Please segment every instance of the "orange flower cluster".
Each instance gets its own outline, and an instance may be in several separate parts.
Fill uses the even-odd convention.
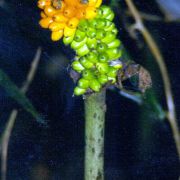
[[[56,41],[60,40],[63,36],[67,37],[72,36],[75,34],[77,26],[78,26],[80,19],[91,19],[95,17],[97,13],[97,8],[101,5],[102,1],[103,0],[87,0],[89,1],[83,0],[38,0],[38,6],[41,10],[42,8],[41,14],[41,18],[42,18],[39,23],[40,24],[42,28],[48,28],[52,31],[51,36],[52,41]]]

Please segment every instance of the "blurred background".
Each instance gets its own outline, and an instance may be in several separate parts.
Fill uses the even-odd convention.
[[[14,100],[9,95],[4,89],[0,87],[0,131],[2,135],[4,129],[10,113],[13,108],[17,108],[20,112],[16,120],[9,144],[7,178],[9,180],[79,180],[83,179],[84,147],[84,113],[82,97],[72,97],[74,84],[69,75],[69,66],[75,54],[70,48],[63,45],[62,41],[52,42],[50,38],[50,32],[41,28],[38,23],[40,16],[40,11],[36,5],[36,0],[0,0],[0,67],[19,88],[25,80],[31,64],[38,47],[42,47],[42,52],[39,65],[34,79],[27,93],[27,96],[40,114],[44,116],[49,126],[46,128],[37,123],[33,117],[29,114]],[[178,180],[180,166],[175,146],[170,127],[166,119],[162,119],[158,107],[166,110],[166,104],[164,94],[162,81],[157,64],[155,62],[141,35],[137,32],[135,40],[131,37],[128,30],[129,26],[133,21],[124,0],[115,1],[103,0],[104,4],[110,5],[114,10],[116,15],[115,22],[119,30],[119,36],[132,60],[148,69],[152,77],[153,84],[150,95],[146,97],[146,101],[141,105],[120,95],[119,90],[107,90],[107,109],[105,139],[105,179],[109,180],[150,179],[155,180],[164,179]],[[179,71],[180,63],[179,59],[180,55],[180,0],[154,0],[150,1],[134,0],[136,5],[145,18],[145,24],[155,39],[163,55],[168,68],[170,78],[176,106],[178,121],[180,118],[180,100],[179,96],[180,86],[180,75]],[[159,104],[154,105],[152,102],[153,97]],[[129,82],[127,86],[128,89],[129,83],[133,88],[133,83]]]

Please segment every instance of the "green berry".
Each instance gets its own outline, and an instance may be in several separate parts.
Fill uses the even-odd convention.
[[[63,43],[66,45],[68,45],[73,41],[74,37],[75,36],[69,36],[65,37],[64,35],[63,39]]]
[[[102,29],[98,29],[96,32],[96,39],[100,40],[104,38],[106,36],[106,32]]]
[[[99,8],[102,10],[102,17],[105,18],[110,14],[112,13],[112,10],[107,6],[103,5]]]
[[[88,28],[88,31],[86,32],[87,36],[91,38],[95,38],[96,36],[96,29],[94,28]]]
[[[86,43],[88,47],[88,48],[92,49],[96,49],[97,45],[97,40],[94,38],[87,38],[87,43]]]
[[[74,91],[74,95],[79,96],[85,94],[86,91],[87,90],[79,87],[75,87]]]
[[[85,43],[83,46],[76,50],[77,55],[80,56],[80,57],[85,55],[89,53],[90,50],[89,49],[87,45]]]
[[[111,32],[116,35],[118,34],[118,32],[117,28],[113,28]]]
[[[94,76],[91,70],[86,69],[82,72],[82,76],[84,79],[91,80],[95,77]]]
[[[108,44],[109,43],[116,39],[116,35],[115,34],[111,32],[107,32],[105,37],[101,39],[101,41]]]
[[[81,47],[85,44],[86,44],[87,38],[85,37],[82,41],[78,42],[74,40],[71,44],[71,48],[75,50],[79,49]]]
[[[97,63],[96,66],[99,72],[99,73],[103,74],[108,73],[109,69],[109,65],[106,63]]]
[[[84,68],[89,69],[93,67],[93,63],[87,60],[88,59],[84,56],[82,57],[81,57],[79,61],[80,61],[80,62],[83,66]]]
[[[113,32],[111,31],[115,28],[115,24],[113,22],[112,24],[105,28],[105,31]]]
[[[82,31],[86,32],[88,29],[89,25],[87,20],[84,19],[80,20],[80,21],[78,25],[78,29],[80,29]]]
[[[91,62],[96,63],[98,62],[98,56],[96,52],[90,51],[92,52],[90,52],[86,55],[87,59]]]
[[[102,18],[103,12],[103,11],[100,7],[99,9],[98,7],[97,12],[96,18]]]
[[[75,60],[77,61],[73,61],[72,65],[71,65],[74,70],[78,72],[82,72],[80,71],[84,70],[84,68],[79,61]]]
[[[104,20],[105,24],[105,28],[109,28],[108,27],[113,25],[111,24],[115,24],[114,23],[106,19]]]
[[[97,22],[98,24],[97,19],[92,19],[90,20],[89,21],[89,26],[93,28],[96,28],[97,26]]]
[[[103,74],[101,74],[98,78],[98,80],[102,85],[108,82],[108,78],[107,75]]]
[[[85,39],[86,33],[80,30],[77,30],[75,34],[74,39],[75,41],[79,42],[83,41],[84,37]]]
[[[116,81],[116,78],[114,77],[108,77],[108,81],[111,81],[113,85]]]
[[[119,58],[121,54],[120,55],[121,51],[117,48],[110,48],[109,50],[108,48],[106,52],[109,56],[109,60],[113,60]]]
[[[107,20],[112,21],[114,19],[115,15],[113,11],[111,11],[111,13],[107,16],[106,17]]]
[[[114,79],[117,75],[117,69],[113,68],[114,67],[109,67],[109,70],[107,74],[108,77],[113,77]]]
[[[98,81],[99,80],[93,79],[92,79],[89,86],[90,86],[90,87],[93,91],[98,92],[100,91],[101,85]]]
[[[97,19],[97,23],[96,27],[97,29],[101,29],[105,27],[106,23],[107,22],[102,19]]]
[[[89,80],[87,80],[83,78],[79,79],[78,83],[78,87],[85,89],[87,89],[89,86]]]
[[[121,42],[120,40],[116,39],[114,40],[106,45],[108,45],[108,48],[116,48],[120,46]]]
[[[100,53],[98,57],[99,61],[103,63],[107,62],[109,59],[109,57],[107,53],[105,52],[101,53]]]
[[[101,52],[105,52],[107,50],[108,46],[104,43],[98,43],[97,47],[97,51],[101,53]]]

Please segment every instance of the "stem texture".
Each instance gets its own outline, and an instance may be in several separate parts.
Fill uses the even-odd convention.
[[[104,178],[104,138],[105,120],[106,104],[105,100],[106,94],[105,90],[103,90],[99,93],[95,93],[89,96],[85,99],[85,151],[85,180],[103,180]]]

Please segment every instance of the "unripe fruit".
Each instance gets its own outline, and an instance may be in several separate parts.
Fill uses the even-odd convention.
[[[48,18],[44,18],[39,21],[40,26],[43,28],[48,28],[49,26],[53,21],[51,17],[46,17]]]
[[[106,36],[106,32],[102,29],[97,29],[96,34],[96,39],[100,40]]]
[[[96,17],[97,19],[102,18],[103,12],[101,8],[99,8],[97,9],[97,13]]]
[[[91,70],[85,69],[84,71],[83,69],[82,76],[83,78],[89,80],[95,79],[94,78],[94,76]]]
[[[98,78],[98,80],[102,85],[108,82],[108,78],[107,75],[103,74],[101,74]]]
[[[116,36],[118,33],[118,32],[117,28],[113,28],[111,32],[115,34]]]
[[[111,15],[112,11],[108,6],[103,5],[99,8],[102,10],[102,14],[103,18],[106,18],[110,13]]]
[[[118,50],[118,52],[114,58],[115,59],[119,59],[122,55],[122,50]]]
[[[67,26],[65,26],[64,31],[64,36],[74,36],[76,31],[76,29],[74,28],[70,28]]]
[[[113,23],[111,24],[107,27],[105,27],[105,31],[106,31],[113,32],[111,31],[115,28],[115,24]]]
[[[85,43],[83,46],[76,50],[77,55],[80,56],[80,57],[85,55],[89,53],[90,50],[89,49],[87,45]]]
[[[52,31],[58,31],[64,29],[66,25],[65,23],[61,23],[53,22],[49,25],[49,29]]]
[[[63,39],[63,43],[66,45],[68,45],[73,41],[74,37],[75,36],[64,36]]]
[[[91,28],[89,27],[86,33],[88,37],[93,38],[97,37],[96,36],[96,29],[95,28]]]
[[[114,33],[110,32],[106,32],[106,36],[100,40],[102,41],[102,42],[107,44],[111,42],[115,39],[116,39],[116,35]]]
[[[86,43],[89,49],[96,49],[97,45],[97,40],[95,38],[91,39],[92,38],[87,38],[87,43]]]
[[[99,61],[103,63],[107,62],[109,59],[109,57],[107,53],[105,52],[101,53],[100,53],[98,57]]]
[[[117,75],[117,69],[113,68],[114,67],[109,67],[109,70],[107,74],[108,77],[114,77],[114,79]]]
[[[93,79],[92,79],[90,84],[89,85],[92,90],[96,92],[99,92],[101,87],[101,84],[97,81],[99,80]]]
[[[97,19],[92,19],[88,21],[90,26],[90,27],[95,28],[96,28],[97,24],[98,24]]]
[[[74,70],[78,72],[80,72],[84,70],[84,68],[79,61],[75,60],[76,61],[73,61],[72,65],[71,65]]]
[[[61,39],[63,36],[63,30],[58,30],[60,31],[56,31],[52,32],[51,37],[51,38],[53,41],[57,41]]]
[[[105,52],[107,50],[108,46],[104,43],[98,43],[97,47],[97,51],[101,53],[101,52]]]
[[[113,20],[115,16],[113,12],[111,12],[107,17],[106,15],[106,19],[112,21]]]
[[[108,81],[111,81],[112,84],[116,83],[116,77],[108,77]]]
[[[105,29],[106,29],[114,24],[114,23],[106,19],[104,19],[105,23]]]
[[[90,51],[92,52],[89,52],[86,56],[89,61],[93,63],[97,63],[98,61],[98,56],[96,52]]]
[[[71,48],[75,50],[79,49],[81,47],[85,44],[86,44],[87,38],[85,37],[82,41],[78,42],[74,40],[73,41],[71,44]]]
[[[108,48],[116,48],[120,46],[121,42],[120,40],[116,39],[114,40],[108,44],[107,43]]]
[[[80,21],[78,25],[78,29],[85,32],[88,30],[89,26],[88,21],[84,19],[80,20]]]
[[[85,37],[86,35],[86,33],[80,30],[76,30],[76,31],[75,35],[74,40],[78,42],[82,41]]]
[[[74,95],[79,96],[85,94],[86,91],[87,90],[79,87],[75,87],[74,91]]]
[[[106,63],[97,63],[96,66],[99,72],[103,74],[108,73],[109,69],[109,65]]]
[[[107,22],[102,19],[97,19],[97,23],[96,28],[100,29],[105,27],[106,23]]]
[[[89,82],[90,84],[89,80],[82,78],[80,79],[79,79],[78,83],[78,87],[85,89],[87,89],[89,86]]]
[[[110,48],[112,49],[107,49],[106,53],[109,55],[109,60],[111,60],[116,59],[119,55],[120,50],[117,48]]]
[[[88,59],[84,56],[82,57],[81,57],[79,61],[80,61],[80,62],[83,66],[84,68],[89,69],[93,67],[93,63],[87,60]]]

